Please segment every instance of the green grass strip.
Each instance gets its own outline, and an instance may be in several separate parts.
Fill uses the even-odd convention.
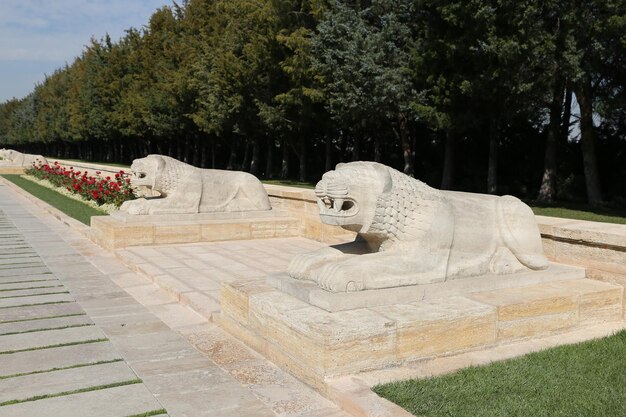
[[[161,409],[159,410],[154,410],[138,414],[131,415],[125,417],[149,417],[159,415],[163,415],[167,414],[167,411],[165,409]]]
[[[32,195],[47,203],[71,217],[89,226],[91,216],[99,216],[106,215],[106,213],[91,207],[79,201],[74,200],[55,191],[47,188],[23,178],[19,175],[3,175],[1,176],[13,183]]]
[[[52,281],[56,281],[56,279],[52,278],[54,279],[46,279],[34,280],[18,281],[4,282],[0,282],[0,285],[11,284],[26,283],[39,282]]]
[[[620,331],[612,336],[572,345],[565,345],[484,366],[467,368],[451,374],[433,378],[397,382],[373,387],[376,393],[397,404],[416,416],[431,417],[524,417],[528,416],[555,417],[591,417],[626,416],[626,374],[625,370],[626,344],[626,331]]]
[[[56,288],[63,287],[63,285],[52,285],[48,286],[40,286],[32,287],[18,288],[0,289],[0,292],[17,291],[27,290],[40,289]]]
[[[42,305],[61,304],[73,302],[74,301],[52,301],[54,302],[35,303],[31,304],[27,304],[12,306],[8,306],[0,307],[0,309],[16,308],[23,307],[38,306]]]
[[[0,324],[5,324],[23,322],[41,320],[51,319],[58,318],[70,317],[79,316],[83,316],[87,314],[85,313],[72,313],[74,314],[69,314],[50,316],[32,318],[24,319],[11,320],[5,321],[0,321]]]
[[[52,398],[76,394],[100,390],[122,386],[131,385],[135,384],[142,383],[142,379],[132,379],[134,380],[123,381],[115,383],[101,385],[84,388],[70,391],[66,391],[52,394],[40,395],[27,398],[23,399],[0,402],[0,407],[10,405]]]
[[[110,340],[106,338],[101,338],[99,339],[94,339],[83,341],[63,343],[59,344],[43,346],[30,348],[20,349],[5,351],[0,351],[0,355],[4,355],[17,353],[31,351],[49,349],[61,347],[71,346],[85,344],[98,343]]]
[[[10,275],[1,275],[0,278],[5,278],[18,277],[25,276],[25,274],[12,274]],[[52,272],[46,271],[42,272],[36,272],[31,274],[38,275],[45,275],[52,274]],[[28,275],[27,273],[26,275]]]
[[[16,298],[31,297],[47,295],[64,294],[69,294],[69,291],[61,291],[59,292],[53,292],[37,294],[15,295],[17,296],[6,296],[0,297],[0,299],[9,299]]]
[[[535,214],[545,216],[571,219],[618,224],[626,224],[626,217],[609,213],[598,212],[594,212],[583,209],[575,209],[563,207],[549,207],[533,206],[532,209]]]
[[[38,267],[45,267],[45,264],[42,262],[22,262],[22,263],[0,264],[0,270],[13,269],[20,269]]]
[[[12,374],[8,375],[0,375],[0,380],[7,379],[24,376],[47,373],[64,370],[84,367],[91,366],[95,366],[103,364],[108,364],[123,361],[123,359],[119,359],[107,360],[90,363],[86,363],[73,365],[64,367],[50,368],[50,369],[28,372]]]
[[[46,328],[33,329],[29,330],[10,332],[4,333],[0,333],[0,336],[4,336],[20,334],[49,331],[56,330],[61,330],[71,328],[91,326],[95,325],[92,323],[83,323],[81,324],[67,325],[58,327]]]

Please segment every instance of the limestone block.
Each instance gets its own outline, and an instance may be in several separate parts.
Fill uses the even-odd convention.
[[[160,194],[161,198],[140,199],[126,202],[122,205],[121,210],[135,215],[156,214],[168,214],[251,211],[264,211],[271,210],[270,202],[266,191],[258,179],[252,175],[244,172],[200,169],[163,155],[150,155],[144,158],[136,159],[131,166],[133,185],[140,188],[144,187]]]
[[[261,334],[270,341],[284,348],[290,355],[323,375],[332,375],[356,372],[366,369],[373,369],[395,363],[394,355],[396,343],[395,322],[371,310],[361,309],[335,313],[329,313],[276,291],[253,294],[250,298],[249,326]]]
[[[255,294],[270,291],[272,289],[257,281],[238,281],[234,282],[223,282],[220,289],[220,302],[222,306],[222,313],[228,316],[233,317],[236,321],[247,325],[249,313],[249,297]]]
[[[369,248],[368,254],[354,254],[351,244],[336,248],[332,253],[326,247],[316,254],[305,254],[294,257],[288,268],[288,274],[297,279],[313,281],[325,290],[337,293],[426,284],[489,274],[503,275],[528,270],[543,270],[549,266],[544,254],[540,234],[532,210],[517,198],[454,192],[442,192],[391,168],[374,162],[353,162],[338,165],[336,170],[327,172],[316,186],[315,195],[322,222],[326,225],[338,226],[358,234],[358,243],[366,242]],[[305,233],[318,234],[314,226],[305,225]]]
[[[560,289],[569,291],[578,296],[579,312],[579,320],[584,324],[599,323],[605,321],[614,321],[622,319],[623,307],[623,287],[613,284],[586,279],[555,283],[551,286],[558,286]]]
[[[201,240],[204,241],[238,240],[243,239],[251,239],[250,225],[246,223],[232,222],[225,222],[223,223],[217,223],[203,224],[201,230]]]
[[[378,307],[371,309],[396,322],[397,332],[397,352],[400,359],[411,360],[463,350],[478,346],[488,345],[495,342],[496,312],[494,307],[479,303],[463,297],[453,297],[446,299],[433,299],[411,304],[403,304]]]
[[[177,222],[170,225],[160,224],[154,226],[154,243],[158,244],[181,243],[192,243],[200,241],[201,232],[201,228],[200,224],[183,222]]]

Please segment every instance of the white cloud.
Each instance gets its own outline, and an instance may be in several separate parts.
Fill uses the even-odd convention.
[[[107,33],[115,40],[122,36],[127,28],[133,27],[139,28],[147,24],[150,16],[156,9],[165,5],[171,5],[171,0],[0,0],[0,65],[11,63],[10,67],[14,69],[15,73],[4,73],[3,83],[22,82],[18,63],[23,62],[32,71],[32,61],[42,62],[41,81],[52,64],[59,68],[66,62],[72,62],[82,51],[92,37],[101,38]],[[26,95],[32,88],[32,83],[27,83],[23,88],[21,95]],[[9,98],[0,93],[0,102]]]

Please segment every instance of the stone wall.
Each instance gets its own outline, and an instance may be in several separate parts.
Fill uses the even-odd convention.
[[[556,262],[585,267],[587,271],[587,277],[626,286],[626,225],[615,224],[536,216],[542,237],[545,252],[549,259]]]

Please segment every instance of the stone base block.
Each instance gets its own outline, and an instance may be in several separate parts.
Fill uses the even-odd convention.
[[[25,170],[23,167],[19,166],[4,166],[0,165],[0,175],[5,175],[16,174],[20,175],[24,174]]]
[[[575,280],[585,278],[585,270],[582,268],[552,263],[548,269],[541,271],[528,271],[505,275],[490,275],[466,278],[437,283],[344,293],[334,293],[322,289],[312,282],[299,280],[292,278],[285,273],[267,276],[267,284],[307,303],[330,312],[342,311],[358,308],[366,308],[401,303],[408,303],[418,300],[437,298],[454,295],[462,295],[481,291],[520,287],[556,281]]]
[[[259,282],[235,282],[222,284],[220,324],[231,333],[279,365],[289,370],[303,380],[324,392],[327,378],[396,366],[415,361],[454,354],[464,351],[481,349],[518,339],[535,337],[604,322],[622,321],[622,286],[582,278],[550,282],[522,287],[476,292],[463,296],[457,295],[436,297],[412,302],[388,300],[386,305],[382,305],[331,312],[310,304],[270,286]]]
[[[190,243],[232,240],[298,236],[300,231],[300,223],[298,219],[294,218],[283,212],[273,210],[261,212],[212,213],[181,215],[155,215],[135,216],[124,213],[117,213],[111,216],[95,216],[91,218],[91,239],[99,245],[109,249],[121,248],[131,246],[163,244]]]

